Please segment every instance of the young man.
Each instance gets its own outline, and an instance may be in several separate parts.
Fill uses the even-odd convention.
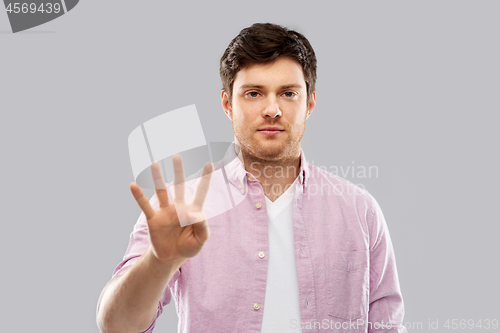
[[[173,294],[176,300],[180,332],[407,332],[401,325],[404,312],[392,245],[381,208],[370,194],[347,181],[308,164],[300,145],[306,121],[315,107],[316,58],[312,47],[302,34],[273,24],[255,24],[241,31],[229,45],[221,59],[222,105],[233,126],[235,142],[221,162],[205,165],[200,182],[185,182],[181,156],[173,157],[175,198],[166,187],[156,161],[151,167],[157,193],[149,202],[135,182],[131,184],[131,190],[143,212],[134,228],[126,255],[114,272],[113,278],[104,289],[98,305],[97,321],[102,332],[152,332],[155,321]],[[237,205],[207,220],[203,214],[224,202],[228,188]],[[209,182],[214,168],[224,171],[228,182]],[[193,193],[193,203],[184,202],[184,193]]]

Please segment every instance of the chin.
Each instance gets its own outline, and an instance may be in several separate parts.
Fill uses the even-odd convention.
[[[271,142],[267,142],[261,143],[259,142],[256,146],[256,152],[257,156],[267,159],[275,159],[281,156],[285,151],[285,146],[286,146],[283,142],[273,141]]]
[[[244,137],[242,140],[238,139],[238,141],[243,148],[249,153],[258,158],[266,160],[275,160],[281,158],[281,156],[286,155],[287,146],[291,144],[288,140],[283,140],[287,138],[269,138],[265,139],[253,137],[248,137],[245,139]]]

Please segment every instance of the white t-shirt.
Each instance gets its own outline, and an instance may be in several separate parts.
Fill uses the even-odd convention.
[[[266,196],[266,203],[268,218],[269,241],[268,268],[262,327],[261,332],[264,333],[288,332],[301,333],[301,329],[291,325],[293,319],[295,324],[300,322],[300,309],[299,304],[298,281],[295,263],[293,227],[293,220],[292,215],[296,181],[275,201],[271,202]]]

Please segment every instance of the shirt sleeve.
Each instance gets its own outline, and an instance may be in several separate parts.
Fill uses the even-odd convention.
[[[128,247],[122,261],[115,267],[111,280],[119,275],[124,273],[139,259],[141,255],[145,253],[149,247],[150,243],[146,217],[142,211],[130,236]],[[181,270],[177,269],[164,291],[159,301],[156,313],[147,329],[140,333],[149,333],[153,331],[157,319],[163,311],[163,307],[170,303],[172,295],[172,291],[181,274]],[[153,209],[158,210],[159,208],[159,203],[155,193],[149,201]],[[98,307],[105,288],[105,287],[102,292],[98,302]]]
[[[370,250],[370,292],[369,301],[368,328],[369,333],[381,332],[402,333],[407,333],[407,329],[403,326],[404,308],[402,296],[400,289],[394,251],[389,232],[384,216],[380,207],[376,200],[370,195],[370,200],[368,214],[369,228],[371,223]]]

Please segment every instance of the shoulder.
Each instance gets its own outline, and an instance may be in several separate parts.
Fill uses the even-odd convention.
[[[324,190],[325,189],[330,187],[333,191],[334,190],[333,194],[338,195],[344,195],[370,201],[374,200],[373,196],[364,188],[346,179],[326,170],[325,168],[318,167],[312,164],[308,164],[308,178],[307,183],[308,187],[323,186]]]
[[[319,167],[310,164],[308,165],[309,177],[307,181],[307,190],[310,197],[316,195],[328,204],[342,210],[346,214],[354,214],[357,218],[366,228],[371,240],[371,249],[386,232],[387,227],[384,215],[379,204],[372,194],[366,189],[355,184],[348,180]]]
[[[354,208],[358,211],[358,215],[363,215],[368,224],[372,224],[375,215],[380,208],[377,202],[371,193],[363,187],[357,185],[346,179],[328,171],[324,168],[318,167],[308,163],[308,169],[307,190],[310,195],[318,195],[322,198],[334,202],[342,207]]]

